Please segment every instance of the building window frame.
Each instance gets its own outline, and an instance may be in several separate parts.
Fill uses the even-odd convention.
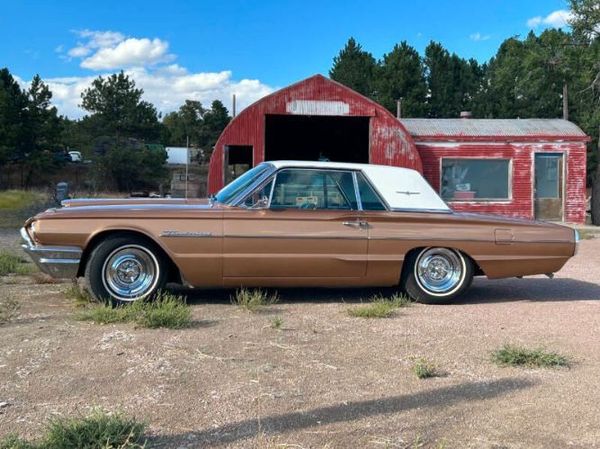
[[[439,157],[439,185],[438,192],[440,196],[445,202],[450,203],[500,203],[504,204],[513,202],[513,158],[508,156],[506,157],[469,156],[462,156],[448,155]],[[482,160],[487,161],[508,161],[507,186],[507,198],[483,198],[461,199],[449,198],[447,199],[442,196],[443,176],[443,166],[445,160],[471,160],[478,161]]]

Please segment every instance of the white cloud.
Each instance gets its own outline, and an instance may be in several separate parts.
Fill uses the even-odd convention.
[[[531,18],[527,20],[527,26],[531,28],[536,28],[542,25],[553,28],[563,28],[569,25],[569,21],[573,16],[572,12],[567,10],[561,9],[552,12],[544,17],[540,16],[536,16]]]
[[[151,40],[146,38],[138,39],[132,37],[121,42],[114,47],[101,48],[91,56],[82,61],[81,67],[96,70],[103,70],[127,67],[152,65],[161,62],[171,61],[176,57],[168,53],[168,43],[157,38]]]
[[[119,32],[111,31],[98,31],[85,29],[73,31],[81,40],[73,47],[68,50],[67,54],[70,59],[80,59],[80,67],[95,70],[108,70],[132,67],[142,67],[175,60],[174,55],[168,53],[169,43],[158,38],[141,38],[129,37]]]
[[[469,38],[474,41],[478,42],[479,41],[485,41],[490,39],[492,37],[489,35],[483,35],[479,32],[477,32],[469,35]]]
[[[92,51],[91,48],[84,46],[78,46],[73,48],[72,48],[67,52],[69,56],[73,57],[74,58],[80,58],[86,56]]]
[[[144,99],[154,104],[157,109],[164,114],[177,109],[183,104],[186,99],[199,100],[208,108],[213,100],[219,99],[231,110],[231,97],[235,92],[237,105],[240,110],[273,91],[273,88],[257,80],[250,79],[234,80],[231,71],[190,73],[184,68],[174,64],[157,69],[135,68],[124,71],[136,82],[136,86],[144,90]],[[81,94],[97,76],[93,76],[50,78],[45,79],[53,93],[52,103],[57,106],[58,112],[71,118],[81,118],[86,113],[78,106],[81,102]]]
[[[115,46],[127,38],[122,33],[113,31],[97,31],[85,29],[83,30],[74,30],[73,32],[86,41],[85,45],[91,48],[103,48]]]
[[[57,106],[58,112],[71,118],[81,118],[86,113],[78,106],[81,102],[81,94],[100,73],[104,77],[122,69],[135,81],[136,86],[144,90],[143,98],[155,105],[158,111],[164,114],[179,108],[186,99],[197,100],[209,108],[213,100],[219,99],[230,109],[232,95],[236,93],[236,102],[240,110],[262,97],[272,92],[273,88],[255,79],[234,80],[231,71],[225,70],[218,72],[189,72],[187,68],[173,62],[176,56],[168,52],[169,43],[158,38],[133,38],[114,31],[74,30],[80,41],[67,51],[62,44],[57,52],[60,59],[67,61],[78,59],[81,67],[96,72],[91,75],[43,79],[53,92],[52,102]]]

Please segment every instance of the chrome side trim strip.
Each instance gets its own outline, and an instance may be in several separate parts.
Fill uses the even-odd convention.
[[[161,237],[189,238],[204,238],[211,237],[214,235],[210,232],[183,231],[171,230],[164,230],[158,235]]]
[[[321,236],[299,235],[283,235],[279,236],[275,235],[271,235],[265,236],[266,235],[238,234],[231,234],[229,235],[224,235],[224,238],[241,239],[315,239],[338,240],[365,240],[367,239],[366,235],[358,236]]]
[[[392,208],[394,209],[389,209],[393,212],[397,212],[418,213],[434,213],[451,214],[455,213],[451,210],[445,209],[424,209],[404,208]]]

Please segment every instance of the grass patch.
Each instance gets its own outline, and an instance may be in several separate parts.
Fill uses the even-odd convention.
[[[46,427],[45,433],[39,441],[30,442],[14,435],[10,435],[0,440],[0,449],[141,449],[145,447],[144,434],[146,425],[119,413],[113,414],[97,410],[84,417],[72,418],[60,418],[51,420]]]
[[[32,264],[28,263],[26,260],[21,257],[11,253],[3,251],[4,252],[0,252],[0,276],[4,276],[10,274],[25,275],[33,273],[35,270]]]
[[[492,353],[492,360],[497,364],[501,366],[519,366],[548,368],[563,367],[569,367],[569,362],[567,358],[555,352],[550,352],[540,348],[535,349],[531,349],[506,344],[500,349]]]
[[[139,301],[133,304],[133,313],[135,313],[135,321],[137,325],[147,328],[164,328],[177,329],[191,327],[191,308],[186,304],[185,299],[181,296],[176,296],[172,294],[162,292],[152,301]]]
[[[0,191],[0,228],[13,228],[20,227],[27,218],[33,215],[39,210],[51,205],[51,202],[47,194],[39,191],[11,190]]]
[[[42,192],[21,190],[5,190],[0,192],[0,210],[16,210],[32,206],[45,200],[45,196]]]
[[[232,303],[252,313],[256,312],[267,306],[273,305],[279,301],[278,293],[270,294],[261,289],[248,289],[242,288],[237,290],[235,295],[231,299]]]
[[[352,317],[369,318],[388,318],[392,316],[398,308],[409,306],[412,302],[405,295],[395,294],[388,298],[386,298],[379,294],[374,296],[370,299],[370,303],[353,307],[347,309],[347,313]]]
[[[20,308],[20,303],[13,298],[7,296],[0,298],[0,324],[6,323],[18,317]]]
[[[271,328],[278,330],[279,330],[282,328],[283,324],[283,319],[280,317],[275,317],[270,320],[271,326]]]
[[[440,373],[435,364],[431,361],[425,358],[418,358],[415,362],[412,369],[417,378],[422,379],[437,377],[441,374]]]
[[[579,235],[581,240],[585,240],[597,238],[600,234],[600,229],[597,231],[593,231],[580,229],[579,231],[578,229]]]
[[[77,307],[83,307],[89,304],[94,302],[92,298],[87,291],[83,290],[78,283],[77,280],[73,280],[71,284],[65,289],[64,294],[66,298],[73,301]]]
[[[78,319],[86,321],[92,321],[98,324],[106,324],[132,322],[141,327],[150,328],[164,328],[177,329],[190,327],[192,323],[191,314],[191,308],[186,304],[185,299],[181,296],[176,296],[170,293],[161,292],[152,300],[140,300],[136,301],[131,304],[121,305],[114,307],[110,305],[95,306],[82,311],[78,316]]]

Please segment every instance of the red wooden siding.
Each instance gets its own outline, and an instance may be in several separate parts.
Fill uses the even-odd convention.
[[[348,107],[346,116],[370,116],[370,136],[369,159],[370,163],[408,167],[422,172],[421,160],[412,138],[401,123],[388,111],[380,105],[350,89],[321,75],[316,75],[276,92],[258,101],[244,110],[231,122],[218,139],[210,161],[208,185],[208,193],[214,193],[223,186],[223,153],[225,145],[253,145],[253,164],[256,165],[264,160],[265,148],[265,114],[290,114],[288,103],[305,101],[340,102]]]
[[[534,181],[534,161],[535,153],[545,153],[560,152],[564,154],[565,168],[564,221],[582,224],[585,220],[586,142],[566,143],[562,142],[542,143],[481,143],[461,142],[428,144],[416,142],[423,164],[423,174],[433,187],[439,192],[441,163],[441,158],[502,158],[511,160],[511,182],[512,196],[511,200],[493,201],[462,201],[448,202],[453,210],[460,211],[486,213],[534,219],[533,189]]]

